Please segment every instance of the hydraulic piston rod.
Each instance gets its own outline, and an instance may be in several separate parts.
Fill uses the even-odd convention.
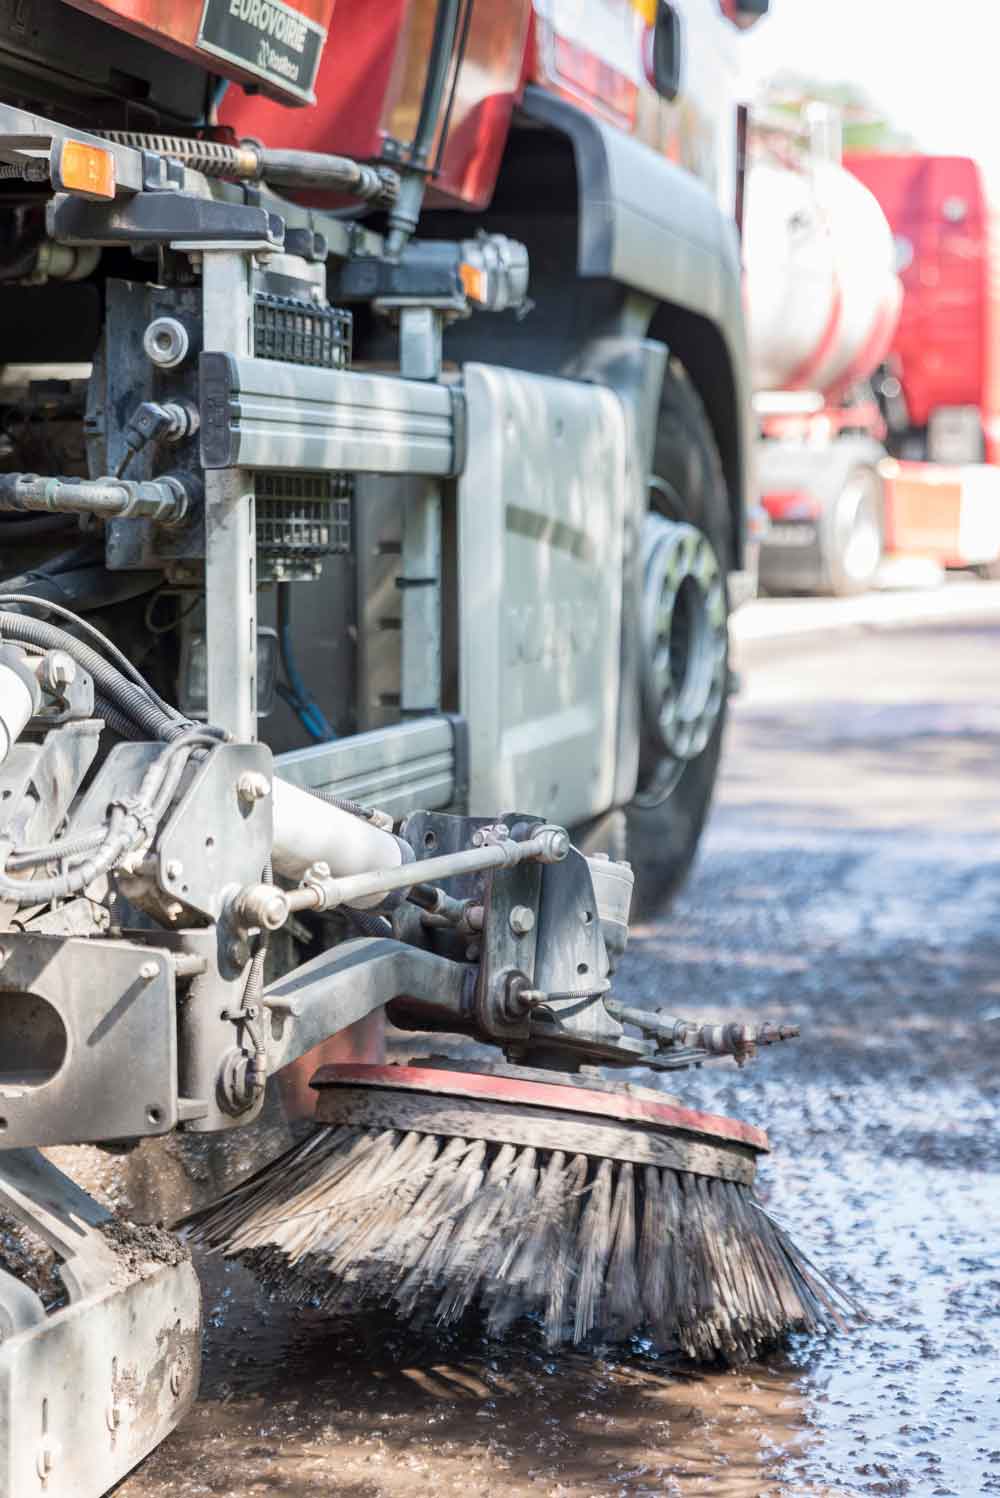
[[[326,911],[345,905],[368,907],[387,893],[459,874],[515,865],[528,860],[557,864],[567,857],[571,845],[567,830],[556,826],[542,826],[533,837],[519,841],[503,836],[471,848],[433,858],[338,878],[330,875],[325,864],[308,869],[301,888],[286,893],[268,884],[250,886],[240,891],[229,906],[230,919],[245,927],[279,928],[293,911]]]

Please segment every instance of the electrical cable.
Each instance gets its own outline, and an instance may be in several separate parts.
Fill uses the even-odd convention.
[[[111,871],[121,858],[151,835],[168,807],[187,758],[198,748],[216,748],[220,742],[207,730],[200,726],[187,729],[165,746],[145,773],[136,796],[128,801],[113,804],[102,841],[85,861],[48,878],[23,880],[7,878],[8,854],[0,857],[0,897],[21,905],[29,903],[43,904],[78,893],[97,878]]]
[[[287,687],[278,686],[279,694],[297,715],[309,735],[318,742],[328,741],[337,737],[336,732],[310,694],[294,660],[291,630],[291,584],[279,583],[277,589],[277,606],[279,657],[287,682]]]
[[[70,859],[93,850],[105,839],[108,829],[106,824],[44,845],[17,849],[7,857],[6,868],[8,872],[36,866],[50,861]]]

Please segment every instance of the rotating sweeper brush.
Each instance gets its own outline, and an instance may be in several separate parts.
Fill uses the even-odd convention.
[[[408,897],[393,913],[395,931],[419,930],[440,956],[460,954],[468,965],[457,999],[399,992],[388,1005],[388,1015],[401,1029],[450,1031],[500,1048],[507,1062],[484,1066],[435,1059],[404,1065],[323,1066],[315,1076],[317,1132],[184,1225],[197,1242],[247,1263],[280,1296],[338,1313],[380,1308],[418,1325],[449,1324],[477,1310],[495,1334],[526,1314],[542,1322],[548,1342],[622,1339],[640,1330],[694,1358],[740,1361],[791,1333],[839,1322],[847,1306],[751,1194],[758,1157],[769,1148],[761,1129],[690,1109],[668,1094],[601,1079],[598,1068],[644,1068],[663,1074],[727,1056],[741,1065],[764,1046],[796,1036],[794,1027],[703,1024],[624,1005],[610,996],[610,975],[625,946],[632,878],[628,865],[581,855],[561,830],[511,816],[498,825],[420,812],[403,826],[409,844],[445,850],[419,869],[446,875],[447,888],[416,882],[412,863],[392,876]],[[370,883],[311,878],[316,897],[329,902],[370,892]],[[279,986],[272,1004],[294,1004]]]
[[[688,1110],[663,1093],[505,1066],[478,1071],[428,1064],[412,1066],[337,1065],[317,1073],[319,1130],[190,1223],[198,1241],[245,1261],[276,1295],[336,1313],[381,1307],[419,1325],[456,1323],[473,1307],[484,1313],[490,1334],[502,1333],[523,1315],[539,1318],[549,1344],[595,1336],[617,1342],[640,1330],[696,1359],[741,1361],[793,1331],[809,1331],[842,1317],[838,1297],[751,1195],[756,1160],[769,1147],[762,1130],[726,1118]]]

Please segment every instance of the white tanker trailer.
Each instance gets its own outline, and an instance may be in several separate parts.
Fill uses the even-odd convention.
[[[811,148],[796,160],[791,135],[771,137],[764,129],[747,181],[744,247],[753,386],[762,434],[757,468],[763,502],[772,522],[759,561],[761,585],[770,591],[857,592],[872,584],[882,556],[884,503],[878,466],[885,457],[883,417],[869,381],[888,353],[899,315],[901,296],[892,231],[875,197],[813,138]]]

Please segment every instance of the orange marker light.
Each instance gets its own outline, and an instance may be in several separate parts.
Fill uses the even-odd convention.
[[[63,191],[82,194],[92,198],[109,200],[114,198],[116,185],[115,166],[114,158],[111,152],[67,138],[63,143],[59,159],[59,185]]]
[[[480,303],[485,303],[487,295],[487,279],[485,271],[468,263],[462,262],[459,267],[460,278],[463,289],[470,300]]]

